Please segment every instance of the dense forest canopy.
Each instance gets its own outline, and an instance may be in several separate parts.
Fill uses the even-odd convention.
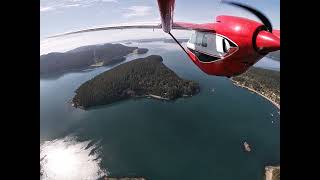
[[[162,63],[163,60],[161,56],[156,55],[152,55],[145,58],[140,58],[120,65],[95,77],[81,85],[76,91],[76,94],[72,101],[76,107],[87,108],[93,106],[109,104],[113,102],[133,97],[149,95],[153,95],[172,100],[184,96],[190,96],[199,92],[199,86],[197,82],[182,79]]]

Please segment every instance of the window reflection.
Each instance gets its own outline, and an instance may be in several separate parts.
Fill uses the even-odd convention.
[[[207,62],[215,61],[221,59],[227,54],[228,54],[233,47],[236,47],[236,45],[227,39],[219,35],[213,33],[207,32],[194,31],[192,35],[187,44],[188,49],[196,55],[200,61]]]

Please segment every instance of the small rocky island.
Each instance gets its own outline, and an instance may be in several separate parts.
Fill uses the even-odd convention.
[[[280,72],[278,71],[264,69],[255,67],[251,67],[248,71],[240,75],[231,78],[234,84],[241,87],[246,88],[262,96],[270,101],[280,109]]]
[[[84,46],[62,53],[55,52],[43,55],[40,56],[40,73],[41,75],[60,72],[67,72],[81,69],[92,68],[116,64],[126,60],[126,56],[132,53],[141,54],[145,53],[149,50],[145,48],[131,47],[120,44],[115,44],[108,43],[101,45],[94,45]]]
[[[245,151],[250,152],[251,152],[251,148],[249,144],[246,142],[244,142],[244,147]]]
[[[162,63],[163,60],[161,56],[156,55],[152,55],[147,57],[136,59],[118,66],[97,76],[81,85],[75,92],[76,94],[72,100],[73,106],[85,109],[95,106],[108,104],[133,97],[149,97],[166,100],[173,100],[180,97],[187,96],[191,96],[199,92],[200,88],[198,83],[190,80],[186,80],[182,79]]]

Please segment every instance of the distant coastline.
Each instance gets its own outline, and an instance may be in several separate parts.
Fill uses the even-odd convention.
[[[270,98],[253,89],[249,87],[239,84],[240,83],[232,79],[231,80],[235,86],[236,86],[246,89],[259,95],[263,97],[269,101],[274,105],[280,110],[280,104],[277,103]]]
[[[249,70],[244,73],[237,76],[235,76],[231,78],[230,79],[234,85],[248,90],[261,96],[269,101],[274,105],[280,110],[280,72],[278,71],[269,70],[255,67],[251,67]]]
[[[58,73],[62,74],[75,71],[80,71],[86,69],[112,65],[118,64],[126,60],[126,56],[127,57],[133,54],[144,54],[148,52],[148,48],[140,48],[127,46],[120,44],[105,43],[107,44],[99,45],[82,46],[63,53],[55,52],[50,53],[46,54],[40,56],[40,75],[48,75]]]

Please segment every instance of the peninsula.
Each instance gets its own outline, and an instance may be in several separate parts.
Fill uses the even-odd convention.
[[[269,70],[255,67],[251,67],[248,71],[240,75],[232,77],[231,79],[234,84],[241,87],[245,88],[258,94],[270,101],[276,106],[280,109],[280,72],[278,71]]]
[[[131,47],[120,44],[114,44],[109,43],[101,45],[96,45],[84,46],[62,53],[55,52],[43,55],[40,56],[40,73],[41,75],[45,74],[61,72],[65,72],[82,69],[88,68],[92,68],[116,64],[126,60],[126,56],[131,53],[142,54],[146,53],[149,50],[145,48]]]
[[[73,106],[85,109],[93,106],[104,105],[133,97],[150,97],[163,100],[173,100],[180,97],[191,96],[199,92],[200,88],[198,83],[190,80],[184,80],[163,64],[163,60],[161,56],[156,55],[152,55],[144,58],[139,58],[120,65],[97,76],[81,85],[75,92],[76,94],[72,100]]]

